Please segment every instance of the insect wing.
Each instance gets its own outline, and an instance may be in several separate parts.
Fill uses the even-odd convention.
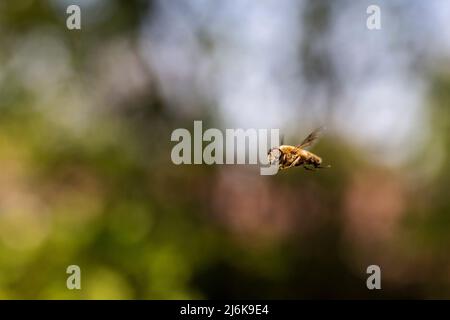
[[[297,145],[298,148],[305,148],[309,147],[319,138],[321,134],[324,129],[323,127],[319,127],[309,134],[300,145]]]

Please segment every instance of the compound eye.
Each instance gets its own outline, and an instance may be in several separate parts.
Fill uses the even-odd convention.
[[[277,160],[281,155],[281,151],[279,149],[275,149],[274,151],[274,155]]]
[[[268,156],[271,163],[276,161],[279,160],[279,159],[281,155],[281,151],[277,148],[274,148],[269,151]]]

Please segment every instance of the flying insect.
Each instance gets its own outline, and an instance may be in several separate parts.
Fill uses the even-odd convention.
[[[323,129],[321,126],[312,132],[304,139],[302,143],[296,146],[284,145],[270,149],[268,153],[268,161],[270,165],[278,162],[279,169],[287,169],[292,167],[303,166],[307,170],[313,170],[330,167],[330,165],[326,166],[322,166],[322,158],[311,152],[305,149],[309,147],[318,139]]]

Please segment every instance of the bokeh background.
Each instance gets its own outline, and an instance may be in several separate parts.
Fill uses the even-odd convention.
[[[135,299],[234,298],[450,298],[450,200],[449,196],[450,106],[450,1],[351,1],[231,0],[227,1],[24,0],[0,2],[0,299]],[[204,128],[280,128],[286,143],[297,144],[314,128],[324,124],[328,131],[313,150],[333,167],[316,173],[295,168],[272,176],[261,176],[257,165],[174,165],[170,159],[172,131],[177,128],[193,129],[193,120],[203,120]],[[382,267],[382,290],[368,291],[366,268],[373,263]],[[82,14],[82,30],[66,29],[66,7],[78,3]],[[67,265],[80,265],[82,291],[66,289]],[[380,5],[382,29],[373,31],[366,29],[367,6]]]

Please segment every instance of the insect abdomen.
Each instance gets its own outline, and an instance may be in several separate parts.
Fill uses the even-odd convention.
[[[305,162],[311,165],[318,166],[322,163],[322,159],[314,154],[310,152],[307,152],[308,154],[307,158]]]

